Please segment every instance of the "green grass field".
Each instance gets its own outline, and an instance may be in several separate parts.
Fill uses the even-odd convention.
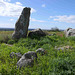
[[[42,37],[39,39],[23,38],[19,39],[19,41],[17,41],[17,42],[11,39],[12,31],[5,31],[1,32],[0,30],[0,40],[6,40],[4,37],[4,36],[8,36],[11,38],[6,42],[13,45],[11,46],[7,45],[6,46],[5,41],[2,42],[0,41],[0,75],[75,75],[75,37],[69,37],[67,38],[65,37],[63,32],[48,32],[49,34],[52,33],[56,33],[56,35],[52,36],[48,36],[48,35],[44,37]],[[16,68],[17,59],[16,58],[12,59],[11,59],[9,55],[10,55],[11,52],[21,52],[19,53],[23,54],[29,51],[37,51],[35,50],[39,48],[44,48],[46,50],[46,54],[42,56],[39,53],[38,56],[37,63],[35,62],[33,67],[27,67],[19,69]],[[57,50],[56,51],[55,46],[59,47],[62,46],[66,46],[68,45],[72,47],[72,49]]]
[[[12,36],[13,31],[0,31],[0,42],[6,42],[13,37]]]

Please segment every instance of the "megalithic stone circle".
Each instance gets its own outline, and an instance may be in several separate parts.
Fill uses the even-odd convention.
[[[31,8],[25,7],[22,12],[18,20],[15,25],[15,29],[13,34],[12,35],[13,40],[14,39],[18,39],[22,38],[27,37],[28,28],[29,24],[30,16],[30,12]]]

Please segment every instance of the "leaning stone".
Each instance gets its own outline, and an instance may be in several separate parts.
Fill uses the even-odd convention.
[[[13,34],[12,35],[13,40],[14,39],[18,39],[23,38],[27,36],[28,28],[29,24],[30,12],[31,9],[26,7],[27,8],[24,8],[18,20],[15,25],[15,30]]]

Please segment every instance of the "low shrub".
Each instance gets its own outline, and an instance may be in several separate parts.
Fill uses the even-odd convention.
[[[15,40],[10,40],[6,43],[10,44],[14,44],[15,42]]]

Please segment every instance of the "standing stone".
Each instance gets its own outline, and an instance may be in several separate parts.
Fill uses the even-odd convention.
[[[13,34],[12,35],[13,40],[14,39],[18,39],[26,37],[27,35],[29,23],[30,13],[31,8],[26,8],[28,7],[24,8],[18,20],[15,25],[15,30]]]

